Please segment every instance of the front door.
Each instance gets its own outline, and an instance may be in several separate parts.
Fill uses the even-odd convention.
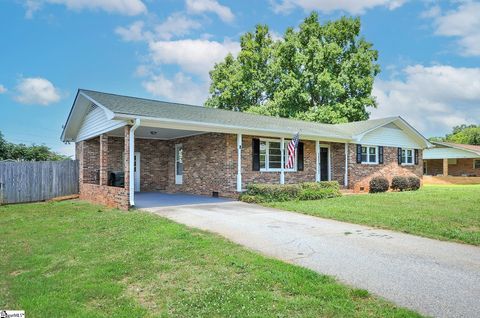
[[[328,181],[329,179],[329,148],[325,147],[321,147],[320,150],[320,180],[323,181]]]
[[[139,152],[135,152],[134,155],[134,166],[133,164],[134,172],[133,171],[134,178],[134,190],[135,192],[139,192],[140,190],[140,154]]]
[[[183,184],[183,148],[182,144],[179,144],[175,145],[175,184]]]

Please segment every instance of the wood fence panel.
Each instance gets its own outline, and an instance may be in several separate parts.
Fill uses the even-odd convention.
[[[78,194],[79,190],[79,165],[77,160],[66,160],[63,161],[25,162],[0,162],[0,204],[5,203],[12,203],[31,202],[47,200],[55,197]]]

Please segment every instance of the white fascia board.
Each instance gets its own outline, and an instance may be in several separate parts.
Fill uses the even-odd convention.
[[[97,131],[93,133],[87,135],[82,138],[76,139],[73,141],[78,142],[90,139],[101,135],[125,126],[129,123],[125,122],[121,122],[116,125],[103,130]]]
[[[236,134],[240,133],[245,135],[249,135],[271,137],[283,137],[288,138],[297,132],[289,131],[290,132],[267,129],[254,129],[245,127],[216,124],[202,123],[190,121],[151,117],[130,115],[126,114],[119,114],[117,113],[113,119],[120,120],[130,120],[138,118],[142,119],[142,126],[165,128],[187,130],[193,130],[207,132],[227,133]],[[318,140],[343,143],[352,141],[350,138],[332,137],[317,135],[312,135],[304,134],[300,131],[301,138],[305,140]]]

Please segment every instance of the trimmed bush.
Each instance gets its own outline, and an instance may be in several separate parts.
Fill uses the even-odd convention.
[[[375,177],[370,180],[369,185],[369,192],[372,193],[377,193],[386,192],[389,188],[389,181],[384,177],[382,177],[378,176],[380,177]]]
[[[338,182],[334,181],[329,182],[308,182],[304,183],[283,185],[273,184],[251,184],[247,185],[247,191],[239,197],[241,201],[252,203],[256,203],[278,201],[301,200],[314,200],[341,196],[340,189]]]
[[[403,176],[395,176],[392,178],[392,182],[391,187],[393,190],[400,191],[404,191],[409,189],[409,183],[407,178]]]
[[[408,184],[408,189],[414,191],[415,191],[419,189],[421,185],[420,179],[419,178],[414,176],[411,176],[407,178]]]

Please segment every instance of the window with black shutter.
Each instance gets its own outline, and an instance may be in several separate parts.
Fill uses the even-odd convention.
[[[417,165],[419,164],[419,151],[420,150],[416,149],[414,151],[414,158],[415,156],[414,160],[416,166]]]
[[[383,146],[379,146],[378,149],[378,156],[379,154],[378,160],[379,164],[383,164],[384,162],[384,148]]]
[[[303,171],[304,169],[304,146],[303,142],[299,142],[298,144],[297,153],[297,170],[299,171]]]
[[[259,171],[260,169],[260,140],[256,138],[253,138],[252,141],[252,170],[255,171]]]
[[[402,163],[402,148],[399,147],[397,151],[397,160],[399,165],[403,164]]]
[[[362,163],[362,146],[361,144],[357,144],[357,145],[356,162],[358,163]]]

